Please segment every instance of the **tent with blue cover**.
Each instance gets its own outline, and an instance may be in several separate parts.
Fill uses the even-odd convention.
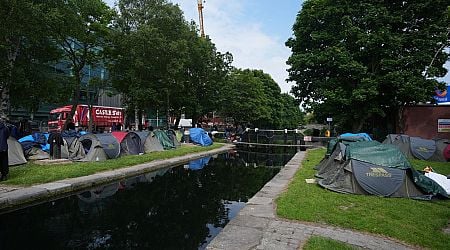
[[[200,128],[191,128],[190,130],[189,128],[190,138],[190,139],[193,143],[198,144],[202,146],[209,146],[213,144],[213,142],[212,140],[204,129]]]
[[[38,160],[51,158],[50,157],[48,153],[50,149],[50,145],[48,142],[49,133],[44,133],[39,132],[28,135],[19,139],[18,141],[22,146],[24,153],[25,157],[30,160]]]

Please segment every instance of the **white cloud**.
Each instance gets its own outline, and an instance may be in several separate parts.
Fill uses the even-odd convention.
[[[267,34],[262,30],[263,21],[247,21],[250,19],[245,18],[245,8],[244,1],[240,0],[211,0],[204,3],[204,10],[203,8],[205,32],[216,45],[220,52],[224,52],[228,51],[232,53],[234,58],[234,66],[240,68],[262,69],[265,72],[271,75],[274,80],[279,84],[283,92],[289,92],[291,84],[286,83],[287,74],[286,70],[287,66],[285,63],[290,54],[289,49],[284,46],[284,39],[278,37],[274,34]],[[197,2],[192,0],[173,0],[174,3],[178,3],[184,12],[187,20],[194,20],[198,24],[198,19]]]

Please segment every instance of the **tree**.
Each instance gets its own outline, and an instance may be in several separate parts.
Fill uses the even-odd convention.
[[[446,9],[442,6],[448,6],[448,1],[373,1],[361,0],[357,1],[341,0],[336,1],[322,0],[310,0],[305,2],[293,27],[294,36],[285,43],[293,51],[289,59],[289,80],[295,82],[291,92],[307,108],[314,111],[319,121],[330,115],[344,128],[356,132],[361,130],[366,120],[377,116],[386,117],[397,111],[406,104],[429,101],[438,82],[429,78],[443,76],[447,72],[442,66],[448,58],[448,53],[441,49],[443,44],[449,44],[448,29],[449,18]],[[432,65],[428,68],[428,78],[423,74],[436,54],[437,55]]]
[[[179,7],[164,0],[121,0],[118,4],[120,10],[115,35],[115,48],[112,54],[113,59],[110,68],[112,73],[114,86],[125,94],[127,104],[132,108],[156,110],[165,110],[167,117],[171,116],[180,117],[182,113],[186,113],[195,120],[209,109],[214,107],[215,86],[226,76],[231,62],[229,55],[218,53],[212,41],[198,37],[196,26],[185,21],[183,14]]]
[[[221,114],[226,117],[232,117],[237,124],[245,124],[250,123],[256,126],[263,125],[263,121],[267,121],[270,117],[270,109],[268,101],[264,92],[265,91],[263,83],[261,79],[257,77],[255,77],[253,71],[247,69],[245,70],[235,69],[231,74],[227,83],[222,87],[221,92],[225,97],[221,105],[222,107],[220,111]]]
[[[53,101],[58,99],[59,95],[57,90],[60,83],[64,81],[63,77],[55,72],[52,66],[58,59],[60,55],[57,51],[56,47],[49,37],[49,33],[45,25],[45,13],[42,1],[34,0],[8,0],[0,3],[0,48],[0,86],[1,100],[0,117],[7,120],[11,106],[16,107],[22,107],[27,109],[32,113],[37,110],[40,104],[44,101]]]
[[[75,114],[76,106],[79,104],[80,96],[83,85],[84,70],[88,67],[95,67],[105,62],[104,50],[108,45],[111,21],[114,13],[102,0],[55,0],[47,3],[47,18],[46,23],[48,28],[51,32],[52,38],[63,54],[63,61],[70,70],[73,80],[72,84],[65,87],[72,92],[72,105],[71,116]]]

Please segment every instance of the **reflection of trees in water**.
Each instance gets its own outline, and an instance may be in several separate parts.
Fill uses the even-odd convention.
[[[229,156],[222,155],[211,160],[208,166],[198,171],[192,171],[179,167],[171,169],[162,176],[153,176],[150,183],[138,177],[120,183],[118,190],[113,197],[105,195],[96,201],[86,200],[73,196],[53,202],[43,204],[0,216],[0,249],[33,249],[43,247],[47,249],[77,248],[86,249],[100,248],[123,249],[197,249],[210,234],[207,224],[222,227],[229,221],[228,210],[224,205],[224,201],[246,201],[256,193],[279,170],[275,169],[246,167],[237,161],[228,160]],[[101,196],[101,187],[90,193]],[[111,191],[117,186],[111,185],[107,190]]]

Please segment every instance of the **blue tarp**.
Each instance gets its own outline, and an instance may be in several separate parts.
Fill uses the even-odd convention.
[[[213,144],[213,142],[212,140],[204,129],[200,128],[192,128],[190,129],[189,130],[190,134],[190,138],[193,143],[198,144],[202,146],[209,146]]]
[[[47,142],[49,135],[48,133],[32,133],[34,134],[23,137],[18,140],[24,147],[25,144],[28,148],[30,146],[30,142],[32,142],[40,145],[41,149],[48,152],[50,149],[50,144],[47,143]]]
[[[194,160],[189,162],[189,169],[192,170],[199,170],[206,166],[211,158],[210,155],[209,157],[205,157],[200,159]]]
[[[342,134],[338,137],[361,137],[365,139],[367,141],[372,141],[372,138],[366,133],[345,133],[343,134]]]

